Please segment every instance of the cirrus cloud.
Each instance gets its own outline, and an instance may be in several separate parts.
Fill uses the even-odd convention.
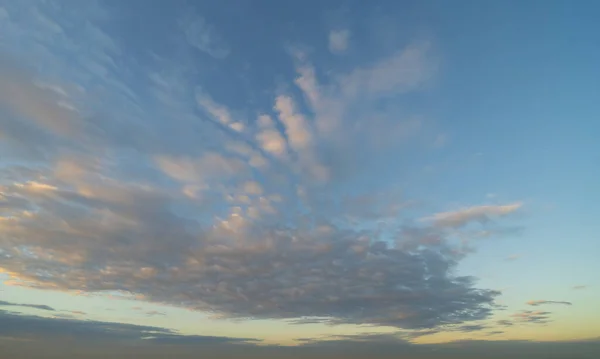
[[[473,221],[482,222],[488,221],[493,218],[502,217],[506,216],[515,212],[522,207],[522,203],[519,202],[505,205],[489,205],[469,207],[454,211],[437,213],[430,217],[424,218],[424,220],[432,222],[435,226],[444,227],[461,227]]]

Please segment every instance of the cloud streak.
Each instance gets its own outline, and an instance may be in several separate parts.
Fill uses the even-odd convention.
[[[526,310],[510,315],[518,322],[527,323],[542,324],[547,324],[550,320],[550,316],[551,312],[543,311],[533,311]]]
[[[55,311],[55,309],[49,306],[45,305],[30,304],[16,303],[9,302],[3,301],[0,300],[0,306],[13,306],[27,308],[31,308],[48,311]]]
[[[515,212],[522,207],[522,203],[515,203],[504,205],[491,205],[477,206],[465,208],[456,211],[444,212],[438,213],[430,217],[425,218],[424,220],[433,222],[434,225],[440,227],[451,227],[455,228],[462,227],[471,222],[487,222],[494,218],[503,217]]]
[[[229,46],[217,31],[214,26],[208,23],[207,20],[200,16],[193,13],[193,9],[180,20],[180,27],[184,33],[187,41],[189,45],[217,59],[224,59],[230,54],[231,50]]]
[[[525,304],[532,306],[537,306],[549,304],[555,304],[566,305],[571,306],[572,304],[571,302],[565,301],[558,301],[540,300],[533,300],[529,301]]]

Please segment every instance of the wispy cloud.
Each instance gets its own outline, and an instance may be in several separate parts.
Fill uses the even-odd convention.
[[[469,207],[454,211],[444,212],[438,213],[430,217],[424,218],[424,220],[433,222],[434,225],[440,227],[461,227],[471,222],[485,222],[494,218],[503,217],[513,213],[522,207],[522,203],[518,202],[504,205],[489,205]]]
[[[184,14],[179,23],[180,27],[184,33],[188,43],[193,47],[215,58],[220,59],[226,58],[231,51],[229,46],[217,31],[214,25],[210,24],[206,19],[190,10],[188,13]]]
[[[572,303],[567,301],[558,301],[540,300],[533,300],[529,301],[525,304],[532,306],[537,306],[549,304],[553,304],[570,305],[568,306],[572,305]]]
[[[527,311],[522,311],[511,315],[515,321],[524,323],[545,324],[550,321],[550,316],[551,312],[543,311],[531,311],[525,310]]]
[[[463,325],[456,328],[457,331],[464,332],[475,332],[487,329],[487,327],[486,325],[478,324],[475,324],[471,325]]]
[[[144,313],[148,316],[163,316],[167,315],[165,313],[153,310],[152,311],[148,311]]]
[[[329,34],[329,50],[333,53],[341,53],[347,50],[349,43],[350,35],[350,31],[346,29],[341,30],[332,30]]]
[[[48,311],[55,311],[55,309],[49,306],[45,305],[30,304],[16,303],[8,302],[4,301],[0,301],[0,306],[13,306],[27,308],[31,308],[43,310]]]

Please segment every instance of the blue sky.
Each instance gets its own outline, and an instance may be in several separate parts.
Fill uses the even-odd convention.
[[[173,341],[230,345],[259,346],[280,345],[327,352],[329,345],[344,347],[367,341],[376,347],[397,345],[418,357],[420,350],[447,349],[446,343],[463,340],[506,343],[507,354],[516,341],[576,341],[599,337],[599,317],[593,307],[600,297],[598,258],[600,151],[596,134],[600,133],[598,25],[592,15],[600,9],[593,1],[567,2],[315,1],[127,1],[0,1],[0,279],[0,314],[20,330],[0,327],[0,340],[51,338],[51,333],[32,330],[41,323],[70,333],[83,322],[90,334],[106,327],[157,344]],[[477,343],[458,355],[476,354]]]

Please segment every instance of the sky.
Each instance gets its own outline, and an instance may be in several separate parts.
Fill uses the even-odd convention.
[[[600,141],[600,27],[596,19],[600,4],[594,1],[326,1],[224,0],[220,1],[94,0],[0,0],[0,352],[26,358],[180,357],[341,358],[593,358],[600,350],[600,222]]]

